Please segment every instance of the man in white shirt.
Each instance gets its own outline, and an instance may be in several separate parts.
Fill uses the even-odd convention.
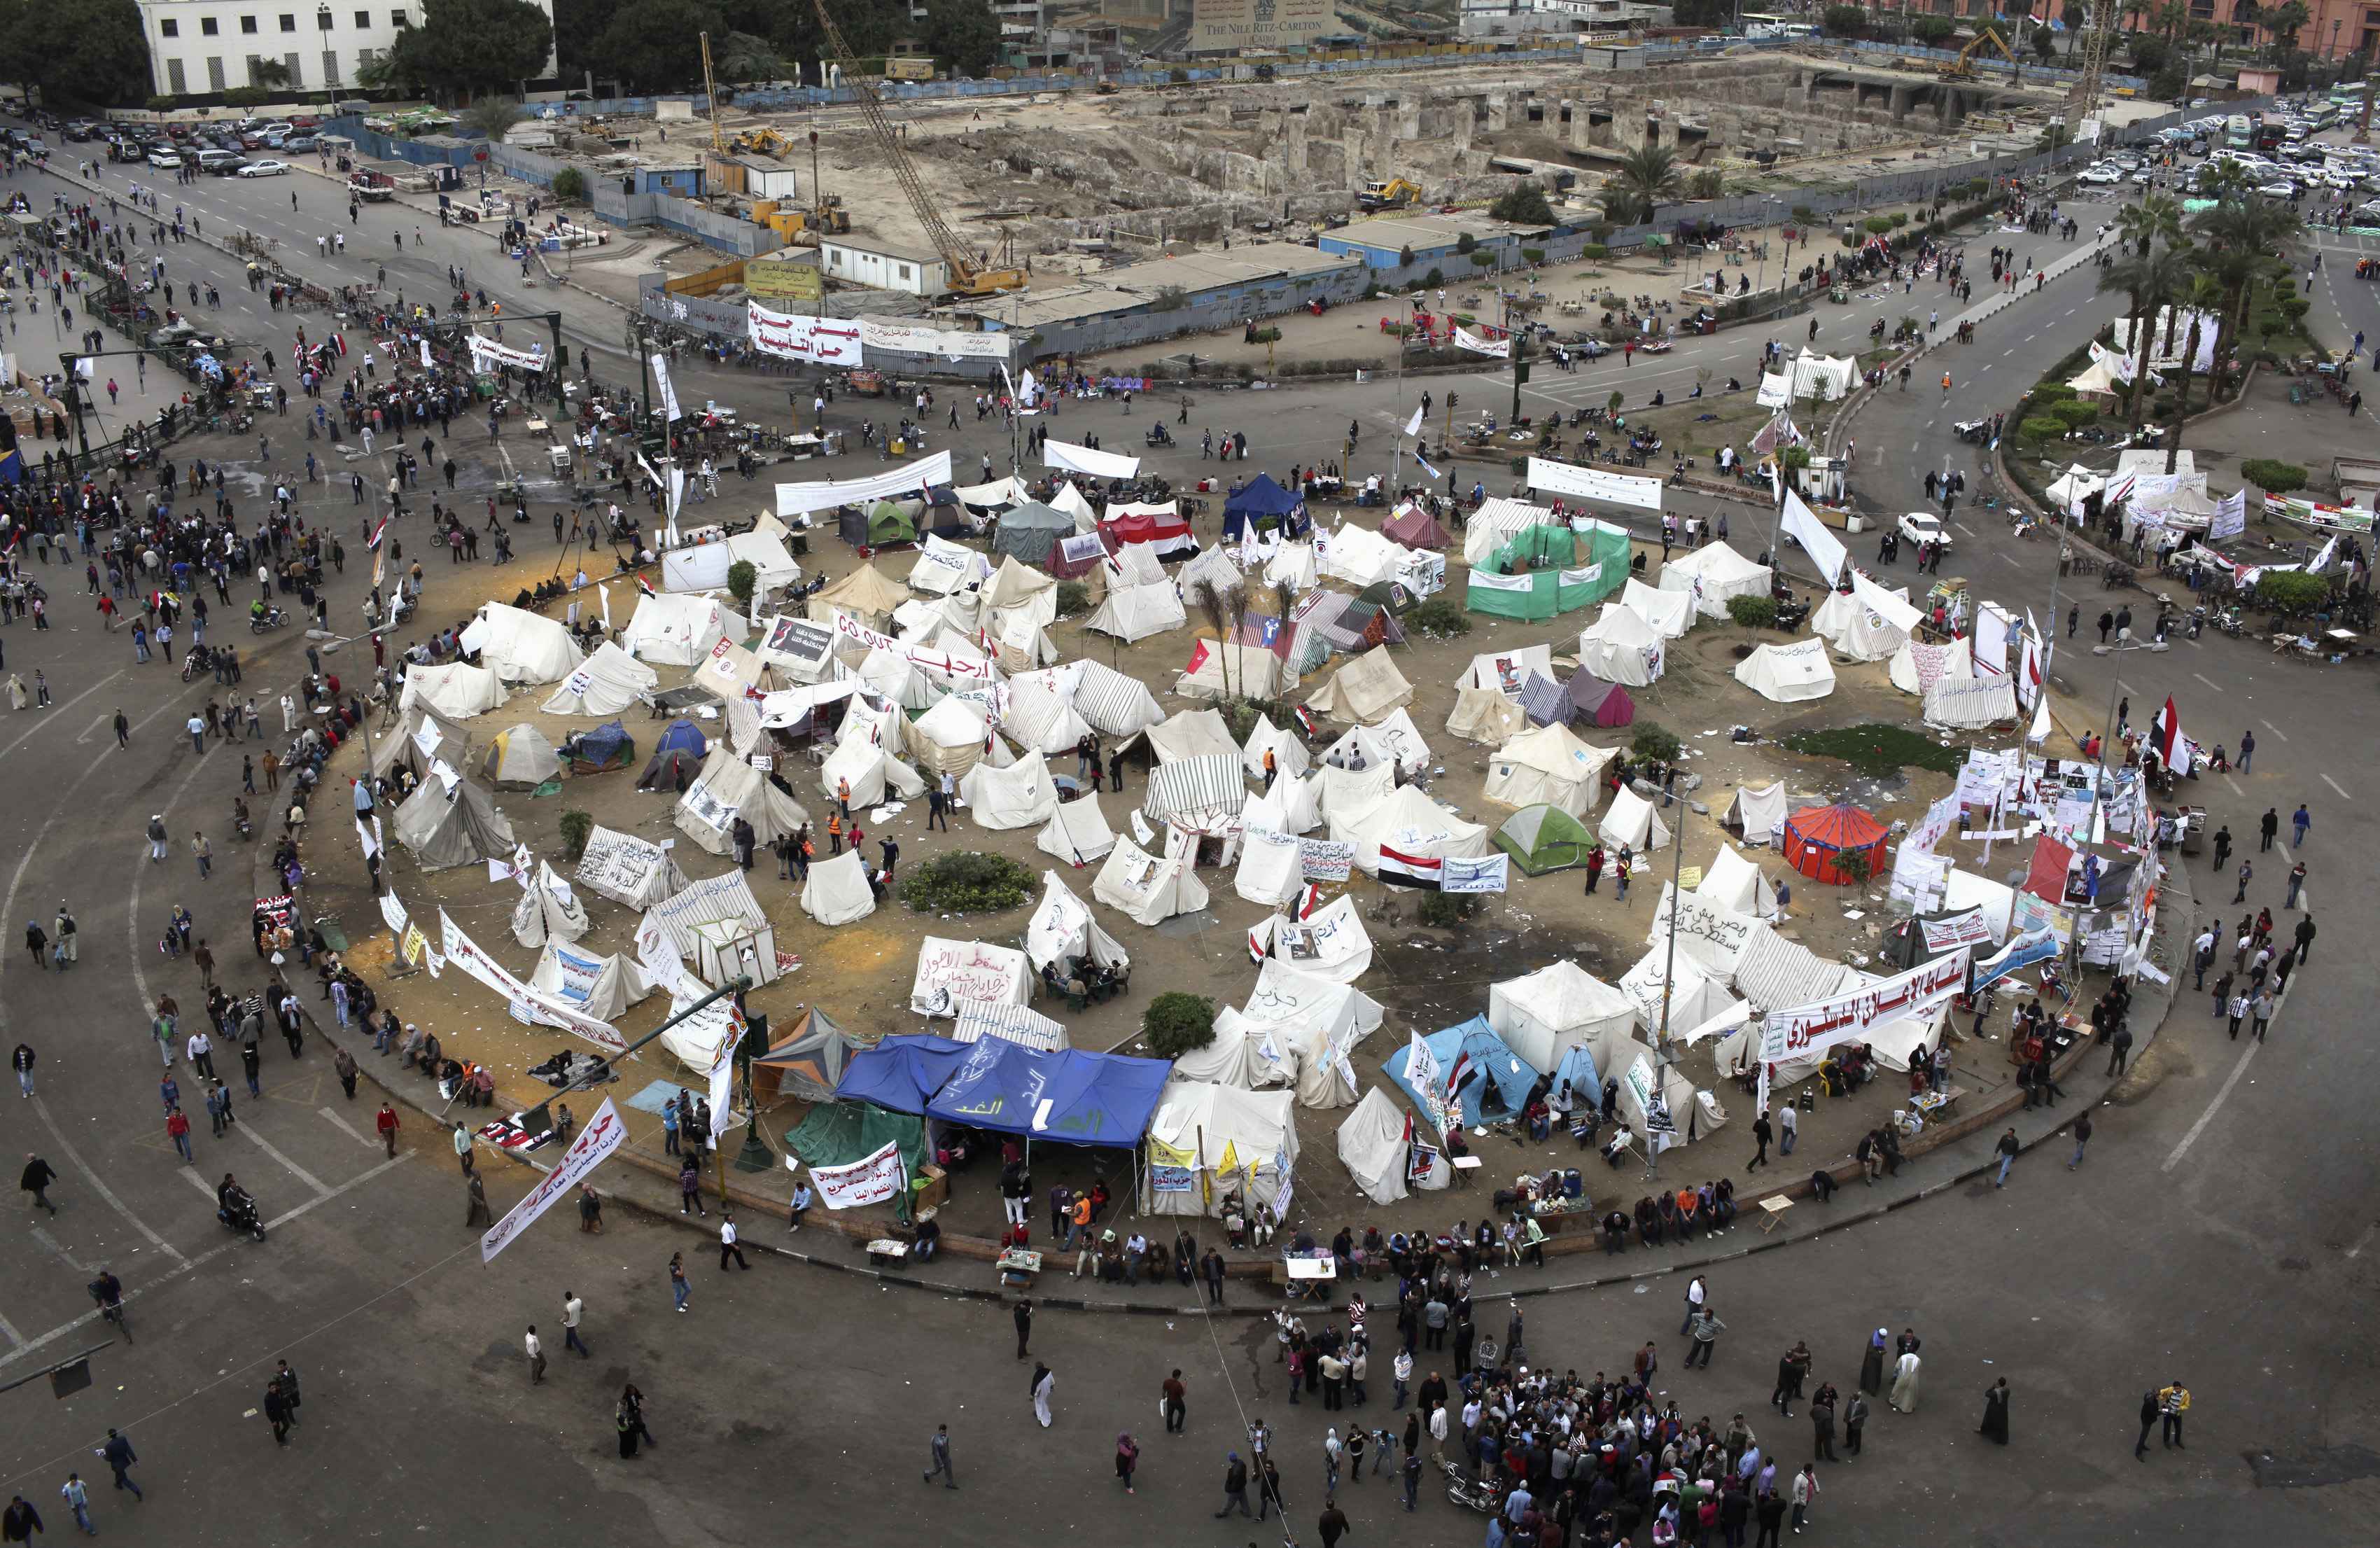
[[[1798,1121],[1797,1109],[1792,1103],[1787,1102],[1780,1107],[1779,1116],[1780,1155],[1789,1155],[1792,1152],[1798,1135]]]
[[[563,1315],[565,1333],[565,1349],[574,1349],[585,1358],[591,1358],[591,1352],[580,1337],[579,1329],[583,1316],[583,1301],[574,1291],[565,1289]]]
[[[212,1064],[212,1042],[202,1027],[194,1030],[187,1042],[186,1051],[194,1068],[200,1077],[211,1080],[215,1078]]]
[[[1685,1318],[1681,1329],[1681,1335],[1685,1335],[1690,1330],[1694,1317],[1704,1306],[1706,1297],[1706,1287],[1703,1276],[1697,1274],[1692,1277],[1685,1294]]]
[[[731,1256],[738,1266],[748,1271],[749,1265],[743,1256],[738,1240],[738,1233],[732,1212],[722,1207],[722,1221],[720,1232],[721,1249],[720,1270],[726,1271]]]
[[[535,1327],[532,1323],[528,1328],[525,1339],[525,1351],[528,1360],[532,1377],[532,1384],[541,1384],[547,1362],[542,1351],[541,1343]]]

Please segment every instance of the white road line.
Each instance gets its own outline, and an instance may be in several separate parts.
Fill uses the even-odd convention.
[[[35,1096],[35,1109],[51,1133],[60,1152],[76,1170],[81,1173],[98,1195],[153,1246],[178,1262],[188,1262],[184,1256],[131,1212],[128,1207],[81,1158],[55,1119],[42,1098]]]
[[[89,1272],[91,1265],[76,1258],[43,1227],[37,1225],[30,1227],[30,1233],[41,1244],[70,1267],[79,1272]]]
[[[2325,773],[2320,776],[2330,787],[2343,798],[2351,801],[2355,798],[2334,779]]]
[[[2289,740],[2286,733],[2268,720],[2260,718],[2260,723],[2265,725],[2268,730],[2286,743]]]
[[[2244,789],[2227,773],[2223,777],[2227,785],[2235,795],[2244,798]]]
[[[334,1125],[366,1147],[377,1150],[382,1148],[380,1142],[363,1133],[346,1121],[331,1107],[323,1106],[317,1111]]]
[[[119,668],[73,698],[61,703],[53,702],[52,710],[69,709],[124,675],[124,669]],[[54,716],[43,716],[35,725],[0,750],[0,759],[4,759],[42,729]]]
[[[2220,692],[2224,691],[2221,686],[2201,674],[2193,672],[2192,676],[2214,691]]]
[[[26,1343],[23,1336],[5,1316],[0,1316],[0,1336],[4,1336],[11,1346],[21,1347]]]
[[[2191,1147],[2208,1126],[2244,1074],[2250,1063],[2264,1044],[2260,1040],[2252,1040],[2243,1051],[2234,1068],[2204,1112],[2177,1144],[2160,1166],[2161,1173],[2169,1173],[2178,1165]],[[2280,1006],[2277,1006],[2274,1019],[2277,1020]]]
[[[330,1190],[321,1180],[300,1166],[248,1124],[241,1124],[237,1126],[246,1138],[283,1166],[319,1196],[327,1194]]]
[[[212,1202],[215,1197],[213,1187],[207,1182],[191,1164],[176,1165],[176,1174],[190,1183],[202,1197]]]

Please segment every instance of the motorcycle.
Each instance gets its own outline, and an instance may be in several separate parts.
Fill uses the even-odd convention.
[[[1451,1503],[1490,1516],[1497,1515],[1501,1508],[1500,1492],[1493,1486],[1472,1477],[1469,1472],[1457,1464],[1447,1467],[1447,1497]]]
[[[287,616],[279,606],[271,606],[260,613],[251,613],[249,619],[249,627],[252,634],[263,634],[285,627],[289,620]]]
[[[258,1242],[266,1240],[266,1230],[252,1198],[243,1190],[234,1190],[218,1206],[218,1220],[234,1234],[249,1234]]]
[[[180,669],[180,675],[183,681],[187,683],[194,680],[198,675],[211,672],[206,651],[201,647],[194,647],[186,656]]]
[[[2200,638],[2204,627],[2207,619],[2207,611],[2204,604],[2192,607],[2185,631],[2186,638],[2194,640]]]
[[[2219,631],[2231,638],[2239,638],[2244,633],[2246,626],[2243,615],[2236,607],[2226,607],[2217,611],[2212,617],[2213,624]]]

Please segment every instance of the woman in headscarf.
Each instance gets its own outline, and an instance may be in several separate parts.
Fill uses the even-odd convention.
[[[1117,1477],[1124,1483],[1127,1494],[1134,1494],[1133,1475],[1137,1460],[1138,1449],[1130,1433],[1126,1432],[1119,1433],[1116,1444],[1114,1465]]]
[[[1054,1388],[1054,1375],[1047,1365],[1037,1360],[1035,1370],[1028,1388],[1037,1419],[1043,1429],[1051,1427],[1050,1397]]]
[[[1998,1444],[2004,1445],[2009,1444],[2009,1413],[2010,1395],[2006,1378],[2002,1377],[1985,1393],[1985,1407],[1978,1432]]]
[[[1873,1335],[1863,1359],[1858,1384],[1862,1390],[1872,1395],[1881,1392],[1888,1335],[1887,1328],[1879,1327]]]

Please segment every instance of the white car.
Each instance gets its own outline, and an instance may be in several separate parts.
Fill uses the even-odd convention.
[[[150,152],[147,158],[149,165],[163,169],[176,169],[182,165],[179,152],[169,149],[158,149]]]
[[[272,159],[262,159],[245,165],[238,169],[236,176],[242,178],[279,176],[289,174],[290,168],[286,163]]]
[[[2082,174],[2079,180],[2085,183],[2102,186],[2120,184],[2124,179],[2124,173],[2114,167],[2104,165],[2093,167]]]
[[[2298,189],[2292,182],[2283,179],[2258,185],[2254,190],[2257,194],[2269,198],[2289,200],[2297,198]]]
[[[1943,521],[1934,514],[1923,511],[1912,511],[1902,514],[1898,522],[1898,532],[1903,542],[1912,546],[1933,542],[1947,552],[1952,546],[1952,540]]]

